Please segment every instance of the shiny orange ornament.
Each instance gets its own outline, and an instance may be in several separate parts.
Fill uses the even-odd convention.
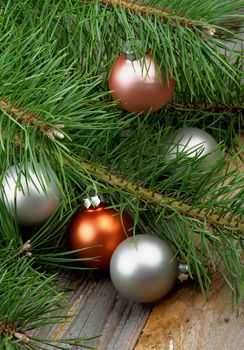
[[[96,257],[96,260],[91,260],[82,262],[83,265],[91,268],[108,269],[109,267],[111,257],[115,249],[123,240],[132,235],[132,231],[130,230],[133,226],[133,222],[131,218],[127,213],[123,212],[122,217],[119,212],[112,208],[109,208],[103,203],[94,208],[84,209],[77,214],[71,223],[70,232],[70,245],[72,250],[90,247],[92,248],[82,250],[79,252],[75,253],[75,257],[84,259]]]
[[[168,76],[168,80],[163,78],[162,72],[160,70],[157,62],[151,58],[150,54],[146,54],[146,56],[137,60],[133,60],[127,59],[125,55],[121,54],[114,64],[111,70],[108,83],[113,99],[118,100],[120,107],[129,112],[147,112],[151,111],[153,112],[157,111],[164,106],[173,95],[175,82],[172,77]]]

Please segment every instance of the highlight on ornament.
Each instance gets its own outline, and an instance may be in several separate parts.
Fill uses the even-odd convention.
[[[73,254],[79,259],[85,259],[81,262],[84,267],[103,269],[109,269],[110,260],[114,251],[119,244],[128,237],[132,235],[133,221],[129,215],[124,211],[122,213],[110,207],[110,205],[106,203],[101,203],[98,196],[84,199],[85,208],[78,212],[74,217],[71,223],[69,233],[69,242],[72,250],[80,250]]]
[[[4,177],[3,180],[0,192],[0,198],[11,215],[15,217],[17,222],[21,225],[26,226],[33,226],[42,224],[50,216],[55,212],[59,205],[61,196],[53,175],[51,171],[47,170],[43,171],[39,163],[35,163],[35,166],[29,162],[26,168],[22,165],[14,165],[8,168]]]
[[[222,157],[223,155],[218,146],[217,142],[214,137],[204,130],[198,128],[192,127],[185,127],[177,130],[171,133],[166,140],[165,144],[163,147],[165,155],[165,160],[168,161],[173,160],[179,158],[192,158],[198,159],[202,158],[202,162],[199,164],[201,169],[212,167],[214,167]]]
[[[142,112],[146,113],[151,112],[155,112],[164,107],[169,100],[173,96],[175,82],[173,78],[168,74],[165,78],[156,60],[152,58],[149,52],[142,57],[136,59],[135,54],[128,43],[122,54],[118,57],[113,66],[109,75],[108,85],[114,100],[118,100],[119,106],[123,109],[129,112]]]
[[[175,284],[177,280],[179,272],[179,265],[169,244],[158,237],[147,234],[140,234],[133,237],[128,238],[125,240],[117,247],[112,256],[110,264],[110,273],[111,279],[115,287],[120,293],[123,296],[137,302],[146,303],[155,301],[166,295],[172,288]]]

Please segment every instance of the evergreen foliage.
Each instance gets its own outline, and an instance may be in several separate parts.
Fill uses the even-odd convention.
[[[243,59],[241,51],[237,47],[243,16],[239,11],[243,5],[243,0],[206,0],[202,2],[191,0],[120,1],[116,0],[93,1],[71,0],[12,0],[0,2],[0,134],[0,185],[8,167],[14,164],[40,163],[44,171],[50,168],[54,170],[62,198],[59,210],[40,227],[28,229],[19,227],[1,203],[0,215],[0,349],[39,349],[49,340],[30,338],[27,332],[50,323],[62,321],[65,313],[62,293],[57,291],[55,277],[44,271],[42,266],[78,268],[67,246],[67,229],[72,215],[82,207],[82,200],[90,187],[95,189],[116,209],[129,211],[135,220],[134,233],[153,232],[172,243],[181,259],[189,263],[190,273],[207,298],[210,293],[212,274],[218,272],[222,274],[233,293],[235,305],[239,305],[243,296],[243,267],[241,260],[244,227],[243,216],[243,169],[229,165],[234,160],[242,164],[240,135],[243,124]],[[110,95],[107,82],[110,69],[126,41],[131,38],[140,40],[140,47],[133,41],[138,57],[149,48],[166,75],[170,73],[176,80],[175,94],[169,104],[157,113],[147,115],[129,114],[120,109]],[[210,167],[200,172],[197,161],[183,159],[165,162],[163,144],[171,131],[184,126],[201,127],[213,135],[226,155],[214,169]],[[83,338],[53,343],[53,347],[61,348],[67,343],[84,345]],[[31,257],[22,247],[31,238]],[[169,173],[180,164],[186,171]]]

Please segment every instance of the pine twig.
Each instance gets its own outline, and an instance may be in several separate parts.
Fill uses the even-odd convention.
[[[235,113],[242,112],[244,108],[244,105],[234,105],[214,104],[208,104],[210,103],[203,104],[199,103],[195,104],[183,103],[176,103],[172,102],[174,103],[168,103],[164,108],[168,110],[173,110],[177,109],[184,110],[196,110],[213,111],[228,112]]]
[[[95,167],[91,163],[84,162],[83,164],[84,168],[92,172],[96,177],[105,182],[111,185],[119,187],[126,191],[130,193],[136,193],[142,197],[145,200],[157,206],[162,207],[170,207],[179,211],[184,215],[203,221],[203,222],[207,220],[209,224],[216,225],[220,225],[224,227],[234,229],[238,232],[244,232],[244,221],[239,221],[237,217],[230,220],[226,217],[222,217],[219,213],[212,212],[210,214],[208,208],[196,209],[192,208],[190,205],[183,202],[177,201],[173,199],[147,189],[143,187],[123,179],[115,175],[113,175],[107,171],[101,168]]]
[[[0,101],[0,110],[1,108],[3,112],[13,115],[16,120],[20,120],[30,125],[30,124],[37,128],[39,130],[43,132],[48,136],[53,138],[62,139],[64,138],[64,134],[59,131],[55,128],[63,129],[65,125],[61,124],[58,124],[54,126],[51,126],[45,123],[39,123],[39,116],[37,115],[33,115],[30,113],[15,105],[10,104],[6,99],[1,98]]]
[[[16,120],[20,120],[27,123],[37,127],[45,132],[45,134],[53,138],[63,139],[64,135],[59,131],[55,128],[62,129],[65,127],[63,124],[58,124],[52,127],[50,125],[43,123],[38,123],[38,119],[39,119],[38,115],[33,115],[19,107],[12,105],[4,98],[0,99],[0,109],[8,113],[10,113],[14,116]],[[236,105],[214,104],[207,103],[205,104],[201,103],[197,103],[193,104],[185,103],[169,102],[164,108],[168,110],[178,110],[176,109],[185,110],[198,110],[211,111],[229,112],[235,113],[242,112],[244,108],[244,105]]]
[[[6,333],[7,334],[15,338],[16,339],[20,340],[24,343],[26,343],[30,341],[30,337],[23,333],[19,332],[14,328],[9,327],[5,326],[3,322],[1,320],[0,322],[0,334]]]
[[[201,25],[200,21],[193,21],[187,18],[183,15],[182,14],[170,13],[169,9],[158,8],[156,7],[151,7],[141,4],[133,2],[126,0],[102,0],[102,2],[106,5],[122,7],[123,8],[130,11],[140,13],[145,16],[146,15],[157,16],[164,20],[166,22],[171,22],[174,26],[176,22],[181,24],[182,25],[192,28],[193,27],[202,27],[205,32],[209,31],[209,26],[206,30],[206,27],[203,22]],[[170,15],[174,15],[174,19],[170,18]]]
[[[4,112],[9,113],[14,116],[16,120],[22,120],[20,121],[25,122],[28,124],[33,124],[31,125],[36,126],[40,129],[44,131],[47,131],[48,129],[48,125],[46,124],[42,124],[38,123],[39,118],[38,115],[33,115],[31,114],[19,107],[14,105],[12,105],[5,99],[0,99],[0,107]]]

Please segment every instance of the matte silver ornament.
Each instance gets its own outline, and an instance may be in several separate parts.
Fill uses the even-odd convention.
[[[171,160],[185,155],[188,158],[198,158],[204,157],[203,163],[200,166],[204,168],[205,166],[210,167],[214,166],[221,158],[222,152],[218,149],[216,140],[210,134],[205,131],[198,128],[190,127],[185,127],[180,129],[179,129],[169,135],[168,139],[166,141],[166,147],[163,148],[167,150],[165,156],[166,160]]]
[[[178,275],[178,264],[175,258],[172,250],[168,243],[155,236],[151,235],[140,234],[125,240],[117,247],[112,256],[110,264],[110,274],[113,284],[122,295],[135,301],[144,303],[156,301],[169,292],[176,282]]]
[[[0,193],[0,198],[3,202],[10,213],[15,216],[18,223],[25,226],[29,226],[38,225],[44,222],[48,217],[54,213],[58,206],[60,201],[60,193],[52,174],[48,171],[43,172],[39,164],[35,164],[35,168],[28,162],[26,173],[24,167],[16,166],[11,166],[7,171],[3,180]]]

